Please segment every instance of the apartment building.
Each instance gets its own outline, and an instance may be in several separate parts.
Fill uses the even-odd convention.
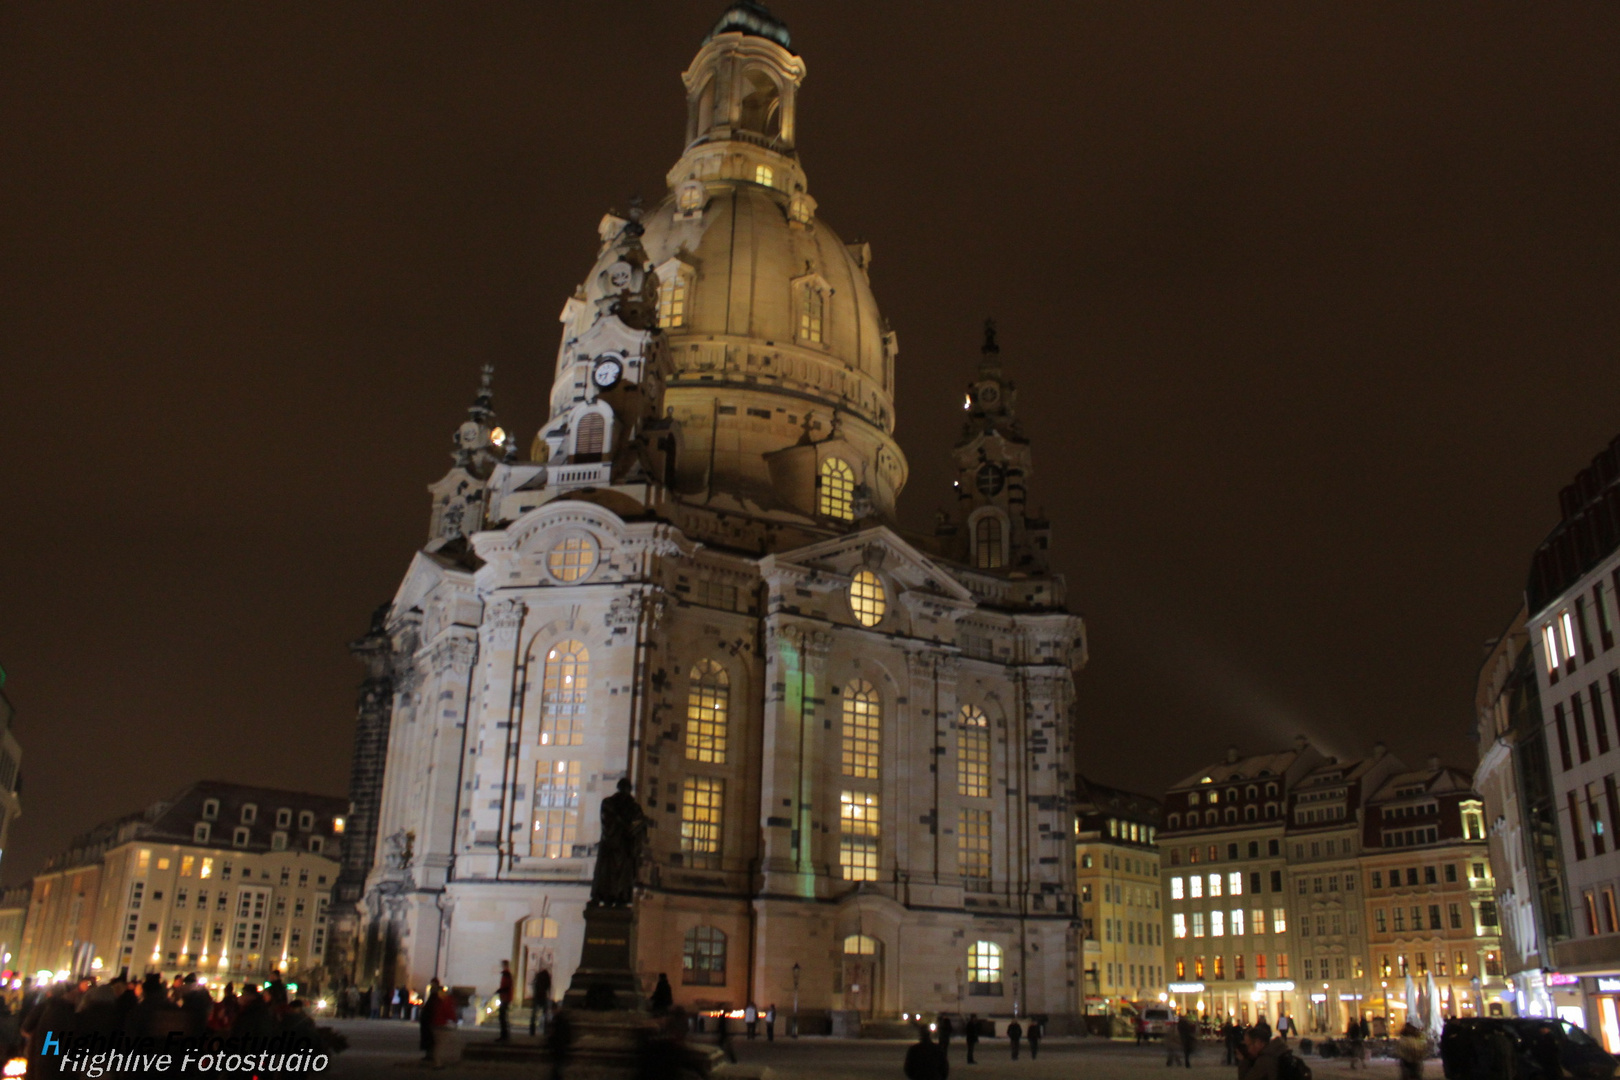
[[[1160,803],[1154,798],[1101,785],[1080,777],[1076,794],[1076,874],[1082,961],[1083,1011],[1089,1014],[1112,1014],[1120,1004],[1155,999],[1165,990],[1164,927],[1157,834],[1160,823]]]
[[[1527,626],[1536,667],[1544,743],[1547,747],[1572,923],[1568,937],[1550,946],[1557,975],[1580,990],[1584,1023],[1612,1051],[1620,1050],[1620,915],[1615,898],[1620,886],[1620,854],[1614,835],[1620,817],[1620,648],[1615,648],[1620,609],[1620,438],[1616,438],[1560,494],[1561,521],[1534,554],[1526,592]]]

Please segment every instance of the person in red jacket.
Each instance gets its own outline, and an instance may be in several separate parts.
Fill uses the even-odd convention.
[[[508,1015],[514,987],[508,961],[502,960],[501,965],[500,979],[497,993],[500,1034],[496,1042],[509,1042],[509,1024]]]

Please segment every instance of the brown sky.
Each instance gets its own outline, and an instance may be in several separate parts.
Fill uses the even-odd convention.
[[[1479,648],[1515,611],[1532,549],[1554,522],[1557,489],[1620,429],[1620,63],[1620,10],[1610,5],[780,3],[810,70],[801,112],[801,152],[824,217],[846,238],[872,241],[875,289],[901,341],[899,434],[912,462],[907,519],[930,521],[983,315],[995,314],[1038,454],[1033,496],[1056,520],[1057,560],[1092,631],[1092,660],[1081,681],[1083,767],[1102,781],[1157,791],[1233,742],[1256,749],[1303,731],[1343,754],[1385,738],[1399,754],[1473,764],[1468,729]],[[722,5],[707,0],[640,4],[7,4],[0,12],[0,648],[25,750],[25,813],[0,869],[15,881],[76,831],[205,776],[342,792],[358,669],[344,649],[395,587],[427,525],[427,494],[485,361],[497,364],[497,409],[527,442],[543,415],[562,302],[590,265],[598,216],[636,191],[656,198],[683,136],[682,69]]]

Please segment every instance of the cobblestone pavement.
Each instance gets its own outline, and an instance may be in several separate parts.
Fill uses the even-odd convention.
[[[1142,1080],[1176,1076],[1235,1077],[1236,1069],[1221,1064],[1220,1049],[1205,1043],[1189,1068],[1166,1069],[1163,1050],[1094,1039],[1050,1039],[1043,1043],[1038,1060],[1030,1060],[1026,1052],[1012,1062],[1005,1040],[980,1043],[977,1065],[967,1065],[961,1044],[952,1045],[952,1080]],[[724,1070],[738,1077],[760,1078],[767,1067],[773,1080],[900,1080],[907,1043],[887,1040],[781,1039],[769,1044],[762,1037],[754,1042],[738,1039],[739,1066]],[[334,1023],[350,1040],[350,1049],[341,1054],[327,1075],[335,1080],[395,1080],[417,1073],[447,1077],[551,1079],[548,1065],[469,1062],[434,1073],[419,1062],[416,1026],[398,1021],[352,1021]],[[1311,1058],[1310,1063],[1316,1077],[1364,1076],[1372,1080],[1396,1080],[1397,1069],[1393,1060],[1374,1060],[1368,1069],[1351,1072],[1345,1062]],[[1424,1075],[1432,1080],[1441,1076],[1439,1061],[1429,1061]],[[494,1038],[492,1030],[480,1029],[468,1033],[468,1041]]]

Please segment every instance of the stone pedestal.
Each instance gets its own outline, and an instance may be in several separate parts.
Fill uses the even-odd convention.
[[[619,1011],[645,1012],[646,1005],[634,968],[636,949],[636,922],[633,908],[592,906],[585,909],[585,930],[581,958],[563,1000],[564,1008],[588,1012]]]

